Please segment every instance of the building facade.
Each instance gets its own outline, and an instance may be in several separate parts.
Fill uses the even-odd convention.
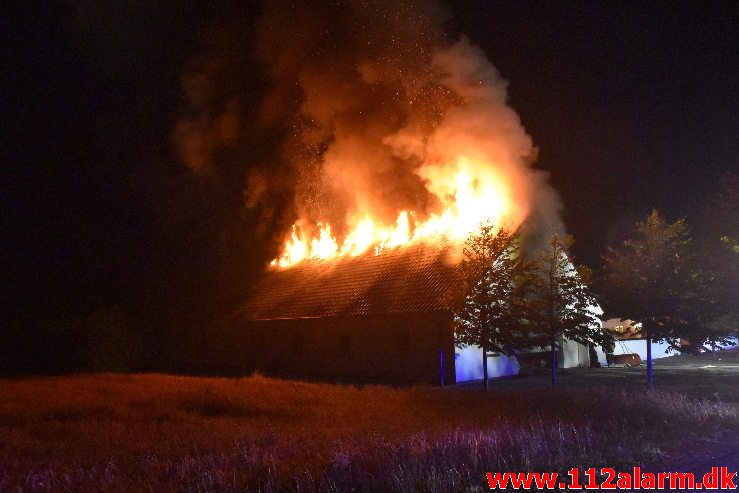
[[[236,371],[243,374],[258,371],[271,375],[345,382],[370,382],[403,384],[422,383],[442,385],[483,378],[481,348],[455,346],[451,315],[446,308],[446,292],[455,279],[454,273],[459,257],[454,248],[418,245],[374,255],[342,258],[331,262],[307,261],[286,269],[270,269],[255,287],[246,304],[230,318],[229,360],[236,362]],[[520,368],[516,359],[498,355],[490,357],[488,375],[492,378],[517,374]],[[589,366],[587,349],[568,341],[562,346],[562,366]]]

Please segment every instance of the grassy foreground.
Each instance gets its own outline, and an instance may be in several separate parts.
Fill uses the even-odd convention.
[[[0,381],[0,491],[395,491],[483,491],[486,470],[564,470],[572,466],[623,466],[653,459],[697,434],[716,434],[738,427],[732,408],[669,391],[575,389],[484,392],[472,389],[353,387],[274,380],[258,376],[239,379],[194,378],[157,375],[94,375]]]

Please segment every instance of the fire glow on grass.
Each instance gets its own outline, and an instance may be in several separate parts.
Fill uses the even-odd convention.
[[[385,224],[366,213],[350,222],[347,233],[342,240],[337,239],[330,224],[317,223],[313,229],[316,233],[312,235],[301,227],[300,221],[293,224],[291,234],[284,244],[282,256],[270,262],[272,266],[288,267],[305,259],[330,259],[342,256],[356,256],[372,251],[377,254],[387,249],[400,247],[418,242],[432,243],[441,240],[462,241],[483,222],[489,219],[499,224],[509,224],[515,220],[511,215],[511,197],[504,181],[497,177],[488,163],[474,161],[466,157],[460,157],[453,166],[437,168],[434,173],[426,173],[425,179],[428,191],[436,197],[441,205],[439,212],[429,214],[422,220],[414,210],[401,210],[394,224]]]

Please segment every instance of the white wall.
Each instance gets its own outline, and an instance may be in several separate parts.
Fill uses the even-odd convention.
[[[472,380],[479,380],[483,378],[482,349],[476,346],[460,346],[455,347],[455,362],[456,382],[462,382]],[[573,341],[565,340],[562,346],[562,358],[560,363],[564,368],[581,367],[589,367],[590,362],[588,348]],[[494,378],[506,376],[518,375],[520,367],[515,357],[500,356],[488,357],[488,378]],[[605,355],[602,362],[605,364]]]
[[[642,361],[646,361],[646,341],[642,339],[635,340],[617,341],[614,350],[614,355],[635,353],[639,355]],[[675,351],[667,352],[668,343],[652,343],[652,355],[653,359],[668,357],[680,353]],[[599,346],[595,348],[598,355],[598,360],[602,365],[606,365],[606,358],[601,347]],[[737,338],[732,338],[732,341],[721,347],[730,348],[739,345]]]
[[[562,343],[562,362],[560,363],[563,368],[584,367],[589,367],[590,360],[587,346],[582,345],[574,341],[564,339]]]
[[[602,347],[600,345],[596,345],[595,348],[597,356],[597,360],[600,364],[601,366],[605,366],[607,363],[606,355],[605,354]]]
[[[629,354],[635,353],[639,355],[642,361],[646,361],[646,341],[643,339],[635,339],[633,340],[616,341],[614,351],[614,355]],[[617,326],[621,326],[626,328],[626,332],[636,332],[642,324],[635,324],[632,320],[626,319],[613,318],[603,322],[603,327],[613,330]],[[655,359],[666,357],[676,353],[667,353],[668,343],[652,343],[652,358]],[[601,347],[597,347],[598,360],[601,365],[606,365],[606,357]]]
[[[636,340],[616,341],[614,351],[614,355],[637,353],[643,361],[646,361],[646,341],[642,339],[634,339]],[[675,352],[667,353],[668,343],[652,343],[652,358],[655,359],[666,357],[676,354]],[[607,364],[606,357],[601,346],[597,346],[596,351],[599,363],[604,366]]]
[[[647,348],[646,341],[642,339],[643,340],[636,340],[616,341],[614,351],[614,355],[637,353],[641,357],[642,361],[646,361],[647,357]],[[652,358],[655,359],[666,357],[675,354],[675,352],[667,353],[668,345],[666,342],[658,343],[654,342],[651,344],[652,348]]]
[[[455,349],[455,362],[456,382],[462,382],[472,380],[479,380],[483,378],[482,349],[476,346],[457,346]],[[519,365],[515,357],[509,357],[502,355],[488,358],[488,378],[494,378],[519,374]]]
[[[724,344],[720,344],[719,346],[724,349],[733,348],[739,346],[739,338],[735,337],[731,337],[728,339],[730,339],[728,343]]]

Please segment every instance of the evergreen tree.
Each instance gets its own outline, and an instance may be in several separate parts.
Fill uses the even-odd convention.
[[[733,331],[736,336],[739,331],[739,304],[736,297],[739,292],[739,174],[728,171],[721,178],[720,183],[708,204],[696,230],[696,248],[701,268],[708,279],[707,283],[717,304],[716,318],[711,325],[729,332]]]
[[[520,238],[505,228],[497,229],[488,221],[467,239],[463,251],[463,258],[458,268],[459,283],[452,290],[455,342],[464,345],[474,345],[482,348],[484,387],[488,389],[488,355],[489,351],[513,356],[525,344],[524,315],[526,305],[524,299],[527,266],[520,259]]]
[[[624,318],[629,318],[639,325],[647,344],[647,370],[648,384],[652,386],[651,342],[667,342],[673,349],[697,351],[706,346],[727,342],[726,333],[711,324],[716,317],[719,304],[711,285],[711,275],[700,266],[693,248],[688,226],[683,218],[669,225],[657,211],[653,210],[643,222],[637,223],[632,236],[624,242],[620,248],[609,248],[604,258],[605,268],[602,283],[602,291],[605,296],[606,308],[609,313]],[[681,343],[681,339],[689,341],[689,346]]]
[[[551,352],[552,370],[552,385],[557,385],[557,360],[558,340],[565,338],[586,345],[602,344],[610,339],[610,335],[603,330],[597,302],[589,287],[591,275],[589,270],[583,266],[575,267],[567,253],[573,242],[571,236],[561,237],[554,233],[547,247],[535,260],[531,274],[529,303],[530,307],[528,311],[530,322],[536,325],[540,346],[549,346]]]

